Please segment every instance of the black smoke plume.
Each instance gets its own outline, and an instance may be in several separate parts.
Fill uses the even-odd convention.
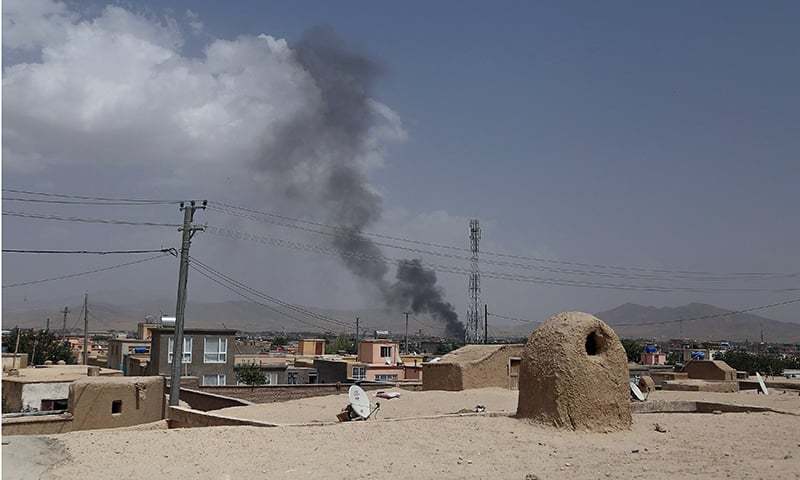
[[[451,304],[443,301],[441,288],[437,287],[435,272],[423,268],[419,260],[400,261],[396,283],[385,280],[390,267],[382,258],[381,249],[361,232],[379,219],[382,212],[382,198],[370,188],[361,159],[369,153],[368,136],[377,119],[369,100],[373,85],[382,72],[380,66],[366,56],[350,50],[330,28],[318,27],[307,32],[293,47],[296,62],[313,78],[320,100],[318,109],[287,120],[257,165],[259,170],[279,179],[287,198],[309,201],[324,212],[327,221],[345,227],[348,234],[334,237],[332,243],[341,254],[340,258],[348,270],[377,289],[386,304],[403,309],[410,307],[414,312],[427,312],[445,323],[447,336],[463,337],[463,328]],[[303,178],[313,177],[312,181],[298,181],[298,172],[303,172]]]

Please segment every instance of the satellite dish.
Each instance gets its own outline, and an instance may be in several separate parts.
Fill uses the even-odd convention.
[[[759,391],[765,395],[768,395],[768,390],[763,379],[760,374],[756,371],[756,376],[759,386]]]
[[[631,396],[635,399],[641,402],[643,402],[646,400],[647,396],[639,389],[638,385],[634,382],[630,382],[629,385],[631,393]]]
[[[366,392],[360,387],[356,385],[352,385],[349,390],[349,400],[352,410],[360,417],[364,419],[368,418],[371,413],[370,401]]]

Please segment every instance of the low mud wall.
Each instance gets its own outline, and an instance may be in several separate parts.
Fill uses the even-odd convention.
[[[186,402],[193,410],[208,411],[217,410],[230,407],[244,406],[253,405],[253,402],[241,399],[193,389],[180,388],[180,400]]]
[[[246,426],[275,427],[279,425],[274,424],[225,416],[201,411],[183,407],[170,406],[168,412],[168,422],[169,428],[196,428],[218,426]]]

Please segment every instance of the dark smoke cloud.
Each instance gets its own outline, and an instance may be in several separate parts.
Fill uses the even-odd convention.
[[[397,305],[409,305],[414,313],[428,313],[446,324],[445,335],[452,338],[463,338],[464,328],[453,308],[452,304],[443,300],[443,290],[436,285],[437,280],[435,271],[424,268],[418,259],[412,260],[403,260],[398,263],[396,282],[392,286],[389,293],[391,302]]]
[[[382,250],[361,232],[379,219],[382,212],[382,198],[370,188],[363,165],[358,161],[369,153],[367,143],[369,132],[377,120],[369,99],[373,86],[383,69],[365,55],[349,50],[331,28],[319,27],[307,32],[293,48],[296,60],[313,79],[321,101],[318,109],[287,120],[258,162],[256,167],[278,183],[288,199],[305,201],[322,211],[328,221],[347,228],[350,234],[336,237],[331,241],[339,251],[359,254],[340,256],[348,270],[377,289],[387,304],[403,309],[410,307],[414,312],[426,312],[445,322],[447,335],[463,337],[463,328],[451,304],[443,301],[441,288],[437,287],[435,272],[424,269],[418,260],[404,261],[398,265],[397,282],[392,284],[385,279],[390,267],[383,261],[365,261],[359,257],[381,258]]]

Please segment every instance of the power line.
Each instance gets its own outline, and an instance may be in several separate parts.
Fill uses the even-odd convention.
[[[504,319],[518,322],[526,324],[531,324],[542,323],[539,321],[535,321],[527,319],[499,314],[494,312],[490,312],[489,316],[492,316]]]
[[[51,281],[60,280],[82,276],[106,271],[146,262],[167,256],[170,253],[164,253],[164,254],[119,264],[109,266],[97,269],[53,277],[32,281],[15,283],[1,286],[4,288],[8,288],[31,285],[43,283]]]
[[[297,306],[279,300],[260,291],[248,286],[214,270],[196,259],[192,258],[189,265],[198,273],[221,286],[250,301],[265,307],[278,314],[309,326],[323,330],[328,328],[301,318],[254,299],[252,296],[259,297],[293,311],[307,315],[317,319],[327,321],[333,323],[339,327],[352,327],[346,323],[307,311]]]
[[[2,201],[9,201],[35,203],[65,205],[96,206],[147,206],[164,205],[166,204],[161,202],[141,201],[136,202],[132,201],[127,202],[83,200],[60,200],[42,199],[15,197],[2,197]]]
[[[340,326],[350,327],[353,325],[332,317],[309,310],[297,305],[286,302],[247,285],[215,269],[193,257],[189,257],[191,261],[214,274],[239,287],[247,290],[259,296],[284,307],[313,318]]]
[[[681,292],[708,293],[789,292],[800,291],[800,288],[708,288],[650,285],[607,283],[573,280],[561,278],[522,275],[505,272],[491,271],[482,271],[482,277],[494,279],[546,285],[633,291],[642,291],[662,293]],[[206,231],[210,234],[239,240],[245,240],[269,245],[334,256],[351,258],[358,261],[379,262],[390,262],[395,263],[404,260],[380,255],[369,255],[358,252],[341,250],[331,247],[293,241],[211,226],[208,226]],[[437,272],[465,275],[470,273],[469,269],[462,267],[425,262],[426,267]]]
[[[481,250],[482,254],[487,255],[545,263],[561,264],[585,267],[644,272],[708,276],[740,276],[744,277],[773,276],[779,277],[788,275],[794,277],[800,274],[795,272],[789,274],[772,272],[719,272],[653,268],[636,266],[625,266],[597,263],[592,263],[552,259],[501,252]],[[216,211],[233,215],[238,215],[229,211],[231,209],[292,222],[326,228],[341,232],[346,235],[353,236],[353,229],[349,227],[329,224],[292,217],[275,213],[238,206],[222,202],[210,201],[211,204],[215,204],[225,208],[215,208]],[[358,231],[359,235],[367,236],[438,248],[467,252],[471,252],[468,248],[433,242],[419,240],[367,231]],[[300,228],[296,225],[277,224],[291,228]],[[316,233],[323,233],[317,230],[307,230]],[[246,218],[255,218],[237,214]]]
[[[160,249],[134,250],[109,250],[103,251],[81,250],[37,250],[15,249],[2,249],[2,253],[36,254],[85,254],[98,255],[121,254],[133,254],[156,253],[171,253],[177,251],[173,248],[164,248]]]
[[[65,217],[53,215],[47,215],[24,212],[12,211],[3,211],[1,215],[33,219],[38,219],[59,221],[72,222],[77,222],[101,224],[128,225],[137,226],[150,226],[169,227],[176,228],[181,226],[179,224],[175,224],[152,222],[125,220],[75,217]]]
[[[142,203],[159,204],[180,204],[181,200],[152,199],[132,198],[109,197],[99,196],[90,196],[71,194],[64,194],[49,192],[44,192],[21,189],[6,188],[2,188],[3,192],[49,197],[85,200],[108,202]]]

